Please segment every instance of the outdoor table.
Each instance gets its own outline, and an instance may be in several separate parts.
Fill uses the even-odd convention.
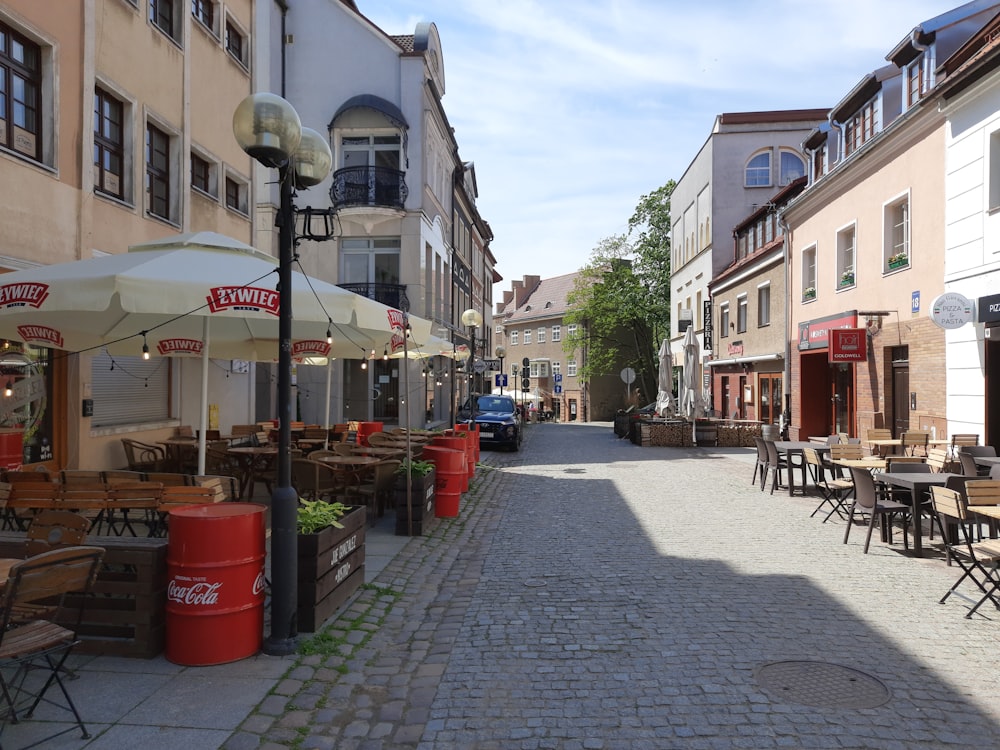
[[[830,461],[832,464],[849,468],[853,467],[867,469],[874,472],[886,469],[887,460],[876,456],[869,456],[859,459],[839,459]]]
[[[237,458],[241,465],[240,488],[240,498],[246,498],[248,491],[252,491],[256,476],[268,470],[278,454],[278,448],[274,446],[244,446],[228,448],[227,453]]]
[[[902,446],[902,438],[894,438],[892,439],[879,439],[867,441],[870,446],[880,449],[879,451],[881,454],[881,448],[886,447],[894,448]],[[929,439],[926,446],[950,446],[951,441],[947,439]]]
[[[921,499],[931,486],[946,486],[948,478],[962,476],[962,475],[947,473],[906,473],[882,472],[876,475],[875,480],[880,483],[909,490],[911,497],[911,515],[914,525],[914,542],[912,550],[915,556],[922,556],[922,530],[920,524],[920,514],[919,510]]]
[[[807,481],[807,467],[804,457],[804,449],[808,448],[816,451],[821,457],[830,451],[829,447],[807,440],[805,441],[775,441],[774,445],[779,454],[785,453],[788,461],[788,490],[791,497],[795,491],[794,469],[799,468],[802,479],[801,486],[804,492]],[[798,456],[798,463],[792,463],[792,456]]]
[[[156,442],[164,447],[166,456],[170,469],[176,471],[180,471],[184,466],[185,453],[189,456],[192,450],[195,452],[195,461],[197,461],[198,438],[191,436],[177,436],[161,440]]]
[[[1000,457],[988,456],[974,456],[974,460],[977,466],[992,467],[1000,464]]]
[[[393,458],[397,457],[401,458],[406,455],[406,450],[405,445],[399,447],[389,446],[352,446],[351,450],[352,454],[363,456],[372,456],[384,458]],[[413,448],[420,448],[415,443]]]
[[[360,482],[360,478],[366,468],[372,465],[380,462],[385,459],[376,456],[356,455],[347,456],[336,455],[330,456],[321,456],[318,460],[323,463],[331,465],[339,469],[342,474],[353,479],[356,484]]]

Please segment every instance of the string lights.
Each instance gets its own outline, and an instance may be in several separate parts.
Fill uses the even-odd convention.
[[[143,337],[142,352],[142,356],[143,360],[150,360],[150,353],[146,337],[146,332],[141,333]]]

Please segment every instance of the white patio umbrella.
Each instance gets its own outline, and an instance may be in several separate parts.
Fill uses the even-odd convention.
[[[656,410],[662,417],[674,408],[672,393],[672,357],[668,338],[664,338],[658,353],[659,360],[658,379],[658,391],[656,401]]]
[[[127,253],[23,270],[0,276],[0,337],[73,352],[105,347],[113,354],[199,355],[203,358],[201,436],[205,436],[205,409],[209,357],[261,361],[276,360],[279,340],[278,323],[277,259],[237,240],[211,231],[178,235],[130,247]],[[398,311],[336,286],[292,272],[293,336],[297,339],[326,340],[328,332],[360,352],[382,340],[390,340]],[[410,320],[418,334],[429,335],[430,321]],[[204,470],[204,442],[199,447],[199,472]]]
[[[681,410],[683,415],[689,418],[692,423],[692,443],[697,445],[695,424],[696,416],[702,405],[701,388],[698,382],[697,366],[700,353],[700,349],[693,329],[690,325],[686,331],[683,343],[684,365],[683,369]]]

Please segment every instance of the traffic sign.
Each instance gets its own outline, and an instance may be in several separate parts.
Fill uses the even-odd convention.
[[[553,377],[555,383],[561,383],[563,379],[563,375],[559,373],[555,373]]]
[[[506,374],[495,374],[495,387],[508,387],[508,379]]]
[[[530,379],[528,378],[522,378],[521,384],[522,390],[526,390],[531,387],[530,386]]]
[[[473,364],[473,368],[475,372],[481,374],[487,370],[487,363],[483,360],[476,360]]]
[[[635,379],[636,375],[635,370],[630,367],[625,367],[620,373],[621,378],[625,384],[631,384]]]
[[[499,359],[491,358],[485,358],[480,361],[485,362],[486,369],[493,371],[499,371],[501,368]]]
[[[561,394],[562,392],[562,386],[560,385],[556,385],[555,384],[554,389],[555,394]]]
[[[525,369],[530,367],[530,360],[527,356],[522,359],[522,365]]]

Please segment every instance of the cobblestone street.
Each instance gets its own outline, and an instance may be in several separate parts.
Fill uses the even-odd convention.
[[[902,553],[901,533],[892,547],[873,538],[870,554],[862,555],[863,529],[843,545],[844,522],[809,517],[818,500],[759,491],[752,483],[753,449],[641,448],[616,438],[609,424],[531,424],[520,453],[485,451],[458,519],[440,521],[427,537],[414,538],[329,628],[320,653],[304,657],[226,744],[227,749],[290,747],[348,750],[481,750],[695,748],[923,748],[1000,746],[997,639],[1000,617],[990,606],[968,621],[963,600],[936,602],[958,577],[958,568],[945,565],[937,536],[921,560]]]

